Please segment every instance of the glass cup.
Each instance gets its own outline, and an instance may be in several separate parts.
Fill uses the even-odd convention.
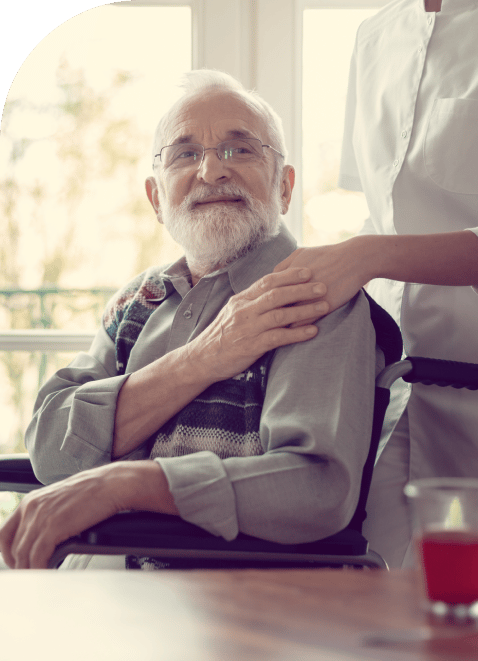
[[[427,609],[435,616],[462,621],[478,620],[478,479],[468,478],[428,478],[412,481],[405,486],[405,494],[411,500],[414,522],[415,550],[420,562],[427,600]]]

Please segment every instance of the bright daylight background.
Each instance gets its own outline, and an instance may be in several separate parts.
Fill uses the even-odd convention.
[[[368,208],[363,194],[344,191],[337,188],[349,67],[357,29],[361,22],[375,13],[376,9],[324,9],[305,9],[303,16],[303,73],[302,118],[303,138],[302,142],[303,174],[303,233],[302,244],[307,245],[322,245],[343,240],[357,233],[368,215]]]
[[[100,322],[102,309],[113,291],[152,263],[164,263],[175,259],[181,252],[157,224],[144,192],[144,179],[151,174],[150,145],[157,120],[178,95],[174,87],[181,73],[191,68],[191,15],[188,7],[116,7],[97,0],[50,0],[17,2],[11,1],[3,7],[0,28],[0,107],[9,94],[2,119],[0,145],[0,330],[47,329],[94,332]],[[363,195],[339,190],[337,184],[348,69],[357,26],[377,9],[307,9],[303,18],[303,245],[339,242],[358,232],[368,213]],[[0,353],[0,453],[24,451],[23,438],[38,387],[51,373],[71,360],[72,354],[4,351]],[[0,493],[0,516],[15,504]]]

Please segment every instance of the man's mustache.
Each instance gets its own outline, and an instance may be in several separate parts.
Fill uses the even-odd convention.
[[[249,193],[236,185],[224,184],[220,186],[206,186],[196,189],[187,195],[184,201],[187,209],[193,211],[196,205],[210,199],[224,197],[241,199],[245,203],[248,208],[251,208],[251,197]]]

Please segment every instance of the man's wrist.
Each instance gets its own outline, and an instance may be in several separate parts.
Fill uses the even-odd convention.
[[[115,492],[115,498],[118,503],[118,511],[126,510],[149,511],[171,514],[179,514],[172,495],[165,475],[159,463],[153,460],[140,460],[117,462],[110,465],[111,469],[108,476],[111,480],[111,487]]]

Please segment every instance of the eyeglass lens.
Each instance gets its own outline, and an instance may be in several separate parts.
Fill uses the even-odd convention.
[[[205,149],[202,145],[191,143],[180,144],[163,147],[161,151],[161,160],[165,168],[178,168],[187,167],[195,165],[199,166],[202,160]],[[216,149],[220,159],[234,163],[238,163],[255,159],[262,157],[262,145],[260,141],[255,139],[243,140],[236,139],[223,142],[217,145]]]

